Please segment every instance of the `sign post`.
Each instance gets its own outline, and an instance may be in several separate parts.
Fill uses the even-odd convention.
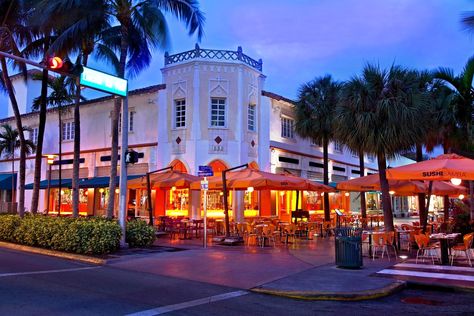
[[[204,198],[203,204],[204,212],[204,226],[203,247],[207,249],[207,200],[208,182],[207,177],[209,176],[213,176],[213,171],[211,167],[209,166],[199,166],[198,172],[198,176],[204,176],[204,180],[201,181],[201,190],[204,191],[203,199]]]
[[[203,226],[204,231],[203,242],[203,247],[206,248],[207,248],[207,197],[208,185],[207,176],[206,178],[205,176],[203,181],[201,181],[201,190],[205,191],[204,192],[204,202],[203,200],[204,216]]]

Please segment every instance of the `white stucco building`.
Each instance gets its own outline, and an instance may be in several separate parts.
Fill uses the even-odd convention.
[[[292,101],[266,89],[262,62],[245,55],[240,47],[235,51],[203,49],[196,45],[195,49],[174,55],[165,55],[164,66],[161,70],[163,82],[129,92],[129,147],[140,153],[139,163],[129,166],[129,174],[141,174],[173,164],[191,174],[196,174],[199,165],[211,165],[217,169],[249,163],[262,170],[274,172],[290,171],[295,174],[315,180],[322,180],[322,148],[297,136],[293,129],[295,119]],[[112,96],[86,101],[81,104],[81,153],[80,178],[108,177],[110,158]],[[359,158],[351,154],[338,143],[330,143],[330,181],[339,181],[359,176]],[[38,114],[30,111],[32,99],[40,94],[40,81],[13,80],[23,116],[23,124],[33,129],[29,136],[33,141],[37,136]],[[62,179],[71,179],[74,126],[72,105],[62,115]],[[106,190],[97,186],[81,190],[82,211],[91,214],[101,214],[105,207]],[[43,153],[58,154],[58,110],[48,110]],[[26,184],[33,182],[34,154],[27,159]],[[376,173],[377,164],[374,156],[365,156],[366,173]],[[2,157],[0,164],[0,173],[11,173],[11,161]],[[47,204],[46,189],[41,194],[40,210],[44,210]],[[48,169],[45,158],[40,179],[47,179]],[[58,165],[53,165],[51,179],[58,179]],[[30,208],[31,190],[26,190],[26,209]],[[0,121],[15,126],[11,116]],[[134,193],[131,199],[138,202],[141,198]],[[56,197],[51,201],[53,210]]]

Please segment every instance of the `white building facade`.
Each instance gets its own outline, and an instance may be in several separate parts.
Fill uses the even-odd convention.
[[[212,165],[221,169],[248,163],[261,170],[273,172],[287,171],[314,180],[322,180],[323,175],[321,147],[299,137],[294,130],[295,118],[293,101],[265,89],[265,77],[261,60],[255,60],[244,54],[240,47],[235,51],[203,49],[196,45],[195,49],[174,55],[165,54],[165,66],[161,69],[163,83],[129,92],[129,147],[140,153],[139,163],[128,166],[129,174],[138,175],[171,165],[180,165],[179,169],[195,175],[200,165]],[[113,106],[113,96],[88,101],[81,103],[81,152],[80,177],[85,179],[107,177],[110,169],[111,113]],[[337,182],[359,176],[359,158],[337,143],[330,143],[330,181]],[[35,140],[39,118],[37,113],[31,111],[32,96],[38,96],[40,91],[38,82],[15,80],[23,117],[23,124],[31,128],[30,139]],[[74,129],[72,105],[62,115],[62,179],[70,179],[72,175],[72,160]],[[96,187],[81,190],[81,199],[84,203],[83,213],[98,215],[104,214],[107,189]],[[48,109],[43,154],[58,154],[58,110]],[[377,173],[377,162],[374,156],[365,156],[366,174]],[[33,183],[34,154],[27,158],[26,183]],[[11,173],[11,160],[3,157],[0,163],[0,173]],[[40,211],[47,208],[46,190],[41,190]],[[48,167],[44,158],[41,175],[42,180],[48,179]],[[52,165],[51,179],[58,179],[58,165]],[[0,123],[15,126],[13,117],[4,118]],[[31,190],[26,190],[26,209],[30,208]],[[130,198],[137,204],[141,197],[134,194]],[[57,196],[48,201],[53,209]],[[18,161],[16,160],[14,169],[18,171]]]

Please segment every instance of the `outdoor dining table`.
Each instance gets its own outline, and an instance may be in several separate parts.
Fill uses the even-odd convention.
[[[187,233],[189,228],[188,224],[192,222],[191,221],[187,219],[182,219],[180,223],[183,225],[183,238],[181,239],[192,239],[192,237],[187,235],[189,234]],[[190,235],[192,235],[191,233]]]
[[[319,236],[322,237],[323,235],[323,226],[324,226],[323,222],[319,221],[314,221],[316,222],[308,222],[308,225],[319,226]],[[309,239],[309,236],[308,237]]]
[[[430,239],[437,240],[440,242],[441,258],[441,264],[444,265],[449,265],[449,248],[450,242],[451,242],[457,238],[460,234],[458,233],[447,234],[443,233],[440,233],[436,234],[432,234],[430,235]]]
[[[363,231],[362,234],[364,234],[368,235],[369,241],[369,257],[372,257],[372,243],[373,235],[382,235],[386,233],[383,231]]]
[[[400,251],[401,249],[401,235],[408,235],[409,244],[410,242],[410,233],[416,231],[414,230],[396,230],[397,236],[397,250]]]

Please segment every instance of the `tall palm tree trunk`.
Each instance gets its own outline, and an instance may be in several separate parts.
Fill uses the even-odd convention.
[[[10,78],[9,79],[7,64],[5,58],[0,57],[0,63],[2,68],[3,78],[12,107],[14,114],[19,136],[20,142],[20,152],[19,175],[19,187],[18,208],[18,212],[21,217],[25,216],[24,215],[25,189],[25,183],[26,155],[26,144],[24,135],[24,131],[21,120],[21,115],[19,110],[17,101],[15,96],[13,87]]]
[[[428,207],[430,206],[426,206],[426,194],[424,193],[418,193],[419,214],[420,220],[420,225],[423,229],[423,232],[425,232],[427,223],[428,211]],[[422,145],[417,143],[416,148],[416,161],[419,162],[423,161]]]
[[[364,218],[367,218],[366,201],[366,199],[365,192],[360,192],[361,213],[363,219]],[[364,153],[363,151],[359,151],[359,169],[360,175],[361,177],[365,176],[365,168]]]
[[[449,199],[449,195],[445,195],[443,198],[444,210],[444,223],[448,223],[449,221],[449,206],[450,202]],[[445,144],[443,146],[443,153],[446,154],[450,153],[451,149],[450,151],[448,144],[447,146],[446,141]]]
[[[80,121],[80,102],[81,96],[80,81],[79,77],[76,82],[75,100],[74,105],[74,131],[75,129],[74,138],[73,165],[72,191],[73,217],[79,217],[79,180],[80,158],[80,147],[81,139],[80,132],[81,134]],[[87,66],[89,53],[83,53],[82,58],[82,65]]]
[[[12,142],[12,147],[13,147],[11,152],[12,154],[12,184],[11,199],[11,204],[12,202],[11,210],[13,207],[13,205],[15,201],[15,197],[14,195],[15,189],[14,172],[15,152],[14,145]]]
[[[386,175],[386,158],[384,153],[378,153],[377,157],[378,163],[379,175],[382,194],[382,204],[384,219],[384,225],[386,231],[394,231],[393,219],[393,215],[391,207],[391,198],[389,192],[389,184]]]
[[[113,217],[115,202],[115,194],[116,182],[118,159],[118,124],[122,98],[116,98],[114,104],[111,122],[112,139],[111,150],[111,164],[109,188],[109,193],[107,209],[107,218],[112,218]],[[127,40],[128,36],[128,23],[121,21],[121,45],[118,76],[121,78],[125,78],[125,68],[128,49],[128,44]],[[126,157],[121,157],[121,162],[123,165]]]
[[[323,141],[323,174],[323,180],[325,185],[329,185],[329,167],[328,148],[328,144],[329,142],[327,138],[324,138]],[[329,194],[325,192],[324,197],[324,215],[325,221],[330,221],[330,211],[329,198]]]
[[[41,97],[39,116],[38,136],[37,140],[35,162],[33,191],[32,193],[31,210],[32,213],[37,213],[38,209],[39,199],[39,195],[41,176],[41,167],[43,159],[42,153],[43,147],[45,129],[46,119],[47,99],[46,101],[47,96],[48,70],[43,68],[42,74]],[[48,49],[45,47],[46,51]]]
[[[58,130],[59,128],[58,135],[58,177],[59,181],[58,188],[58,215],[60,215],[61,211],[61,204],[62,197],[61,193],[62,187],[62,137],[63,139],[62,132],[62,123],[61,110],[62,112],[61,106],[58,106]]]
[[[80,156],[80,106],[81,91],[79,81],[79,79],[76,79],[76,85],[74,111],[74,139],[73,162],[73,167],[72,190],[72,201],[73,217],[79,217],[79,178]]]

